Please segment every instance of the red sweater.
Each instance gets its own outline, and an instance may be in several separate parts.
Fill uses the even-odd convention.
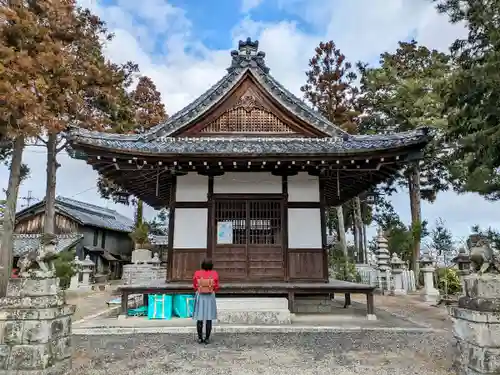
[[[218,291],[219,289],[219,276],[217,272],[213,270],[212,271],[198,270],[194,273],[193,278],[193,287],[195,291],[198,290],[198,280],[202,278],[205,279],[209,279],[209,278],[213,279],[214,285],[214,292]]]

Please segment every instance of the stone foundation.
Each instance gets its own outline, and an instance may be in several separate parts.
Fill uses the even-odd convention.
[[[0,375],[64,375],[71,370],[71,320],[75,307],[66,304],[64,294],[59,288],[59,279],[55,278],[43,279],[19,278],[21,279],[10,279],[6,297],[0,299]]]
[[[161,280],[166,280],[166,267],[162,267],[154,266],[150,264],[129,264],[123,266],[122,281],[124,285],[147,284],[152,281]]]
[[[296,313],[303,313],[307,314],[312,313],[331,313],[338,312],[339,308],[343,308],[344,301],[343,300],[344,295],[337,295],[342,298],[342,301],[334,299],[333,300],[328,296],[318,296],[306,297],[296,296],[295,301],[295,307]]]
[[[455,356],[454,365],[458,375],[468,375],[500,374],[500,275],[489,274],[481,275],[474,274],[464,278],[465,289],[466,295],[459,299],[458,307],[450,307],[449,312],[453,321],[453,328]]]

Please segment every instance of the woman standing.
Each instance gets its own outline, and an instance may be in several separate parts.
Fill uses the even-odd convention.
[[[199,343],[203,343],[208,344],[212,328],[212,320],[217,319],[217,310],[215,294],[219,288],[219,277],[217,272],[213,268],[213,264],[210,260],[206,259],[201,263],[201,269],[195,272],[193,278],[193,287],[196,293],[193,317],[197,322],[197,331]],[[203,324],[204,320],[206,325],[205,338],[203,338]]]

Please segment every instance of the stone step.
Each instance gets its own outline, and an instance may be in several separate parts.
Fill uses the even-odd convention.
[[[291,324],[291,314],[288,308],[288,302],[286,298],[219,298],[217,301],[218,313],[218,317],[217,321],[222,324],[241,324],[262,325]]]

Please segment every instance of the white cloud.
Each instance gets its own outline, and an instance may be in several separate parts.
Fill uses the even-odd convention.
[[[252,10],[256,8],[263,3],[263,0],[242,0],[241,9],[241,10],[243,13],[247,13]]]
[[[116,37],[106,48],[106,54],[116,63],[132,60],[140,65],[141,73],[150,76],[162,93],[168,112],[172,114],[193,100],[222,76],[230,61],[229,50],[235,48],[237,40],[249,36],[259,39],[261,49],[267,53],[266,60],[272,74],[298,96],[305,77],[304,73],[315,46],[322,40],[334,40],[350,61],[376,61],[380,53],[395,48],[398,41],[412,36],[429,47],[444,50],[459,35],[463,35],[463,28],[449,24],[446,18],[437,13],[430,2],[410,0],[351,0],[347,1],[301,0],[275,0],[281,9],[306,23],[310,32],[304,32],[299,23],[286,18],[274,23],[263,22],[246,15],[233,29],[225,31],[232,36],[233,44],[226,50],[210,50],[199,41],[185,11],[164,0],[120,0],[114,5],[105,5],[94,0],[80,0],[80,4],[91,8],[105,20]],[[458,198],[452,193],[442,193],[435,204],[422,204],[423,217],[432,223],[439,217],[443,217],[456,235],[464,235],[473,223],[500,228],[500,220],[496,218],[500,203],[492,204],[475,195],[469,194]],[[113,206],[123,213],[132,215],[132,209],[100,200],[95,189],[96,173],[82,161],[72,159],[61,154],[57,188],[58,194],[99,204]],[[30,189],[35,197],[42,198],[45,190],[45,157],[41,148],[30,148],[23,157],[32,169],[31,178],[21,186],[20,196],[25,196]],[[396,208],[406,222],[410,221],[408,197],[403,191],[392,198]],[[258,6],[268,5],[258,0],[242,0],[242,11],[246,13]],[[7,187],[8,173],[6,168],[0,168],[0,187]],[[209,17],[217,17],[216,11]]]

